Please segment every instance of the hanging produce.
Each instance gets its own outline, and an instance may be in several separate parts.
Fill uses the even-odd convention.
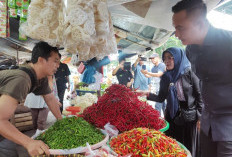
[[[45,41],[49,43],[50,45],[55,46],[56,44],[56,35],[54,32],[57,28],[59,24],[59,20],[57,15],[59,15],[59,10],[62,10],[62,0],[33,0],[30,5],[28,9],[28,13],[27,22],[22,24],[20,27],[20,31],[21,30],[28,36],[34,39]]]
[[[103,140],[105,136],[97,129],[81,118],[73,117],[68,117],[70,118],[65,118],[56,122],[55,124],[46,131],[37,137],[36,140],[41,140],[48,145],[50,149],[67,149],[76,148],[82,146],[86,146],[87,141],[90,145],[91,145],[95,144]]]
[[[20,27],[26,32],[29,37],[39,40],[42,40],[47,42],[53,46],[61,46],[65,48],[65,51],[75,54],[78,54],[78,59],[82,61],[86,61],[91,59],[95,57],[99,60],[113,53],[117,53],[117,46],[116,42],[111,18],[109,13],[107,4],[107,0],[67,0],[67,6],[65,6],[61,0],[33,0],[29,8],[28,23]]]
[[[167,136],[161,132],[151,129],[143,128],[135,128],[135,129],[128,131],[118,135],[118,136],[113,138],[110,142],[110,145],[113,150],[118,154],[123,156],[131,154],[132,156],[133,157],[164,157],[187,157],[185,150],[181,148],[179,144],[173,139]]]
[[[13,6],[15,4],[14,1],[10,1],[13,3],[8,2],[7,4],[7,0],[1,0],[0,3],[0,37],[4,38],[9,37],[10,33],[9,35],[10,32],[9,27],[9,19],[8,10],[7,12],[8,8],[7,5],[11,5]]]
[[[99,128],[103,128],[105,124],[109,122],[113,125],[121,132],[133,129],[133,128],[142,127],[153,128],[157,130],[162,129],[165,125],[164,120],[161,119],[158,111],[154,109],[149,105],[145,102],[139,101],[137,95],[128,88],[123,85],[114,84],[106,90],[104,95],[98,99],[98,102],[87,108],[83,111],[83,115],[81,115],[85,120]]]
[[[71,53],[78,53],[78,59],[82,61],[86,61],[95,57],[97,57],[98,60],[103,58],[108,55],[113,53],[117,53],[117,46],[116,41],[114,35],[113,27],[112,23],[108,9],[106,0],[94,0],[90,1],[82,0],[69,0],[67,8],[67,16],[65,20],[64,27],[64,46],[66,50]]]

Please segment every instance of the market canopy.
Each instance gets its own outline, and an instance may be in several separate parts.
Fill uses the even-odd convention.
[[[108,0],[108,7],[109,11],[110,11],[116,37],[118,48],[123,50],[123,52],[127,53],[142,52],[146,50],[146,48],[156,48],[162,45],[173,33],[174,29],[172,25],[171,17],[172,17],[171,7],[176,4],[180,0]],[[34,45],[37,41],[29,38],[27,41],[19,41],[18,38],[19,18],[15,19],[10,17],[10,36],[6,41],[1,43],[5,47],[4,49],[0,48],[0,51],[7,53],[12,54],[12,50],[16,47],[25,52],[32,49]],[[215,10],[229,14],[231,14],[232,2],[231,1],[222,5]],[[221,0],[205,0],[209,11],[216,6]],[[14,53],[15,56],[18,53]],[[9,50],[6,48],[9,47]],[[1,37],[1,41],[3,40]],[[30,54],[27,55],[30,56]]]

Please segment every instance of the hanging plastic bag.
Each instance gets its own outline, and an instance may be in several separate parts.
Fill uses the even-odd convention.
[[[88,149],[85,154],[86,157],[117,157],[118,155],[114,152],[107,146],[105,145],[100,148],[96,150],[92,150],[89,144],[87,142],[86,146],[87,144],[87,149]]]
[[[112,126],[109,122],[104,126],[104,130],[101,129],[101,130],[103,134],[107,134],[111,137],[117,136],[119,132],[117,128],[113,125]]]
[[[81,62],[77,70],[81,75],[83,73],[85,69],[85,64],[84,66],[83,62]]]

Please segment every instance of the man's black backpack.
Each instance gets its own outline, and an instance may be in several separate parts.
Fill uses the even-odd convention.
[[[27,73],[29,76],[31,80],[31,83],[32,85],[30,89],[30,94],[32,92],[34,88],[36,83],[36,79],[34,75],[31,71],[31,70],[28,69],[28,68],[15,65],[11,65],[9,66],[5,65],[1,65],[0,67],[0,71],[3,70],[18,69],[23,71]]]

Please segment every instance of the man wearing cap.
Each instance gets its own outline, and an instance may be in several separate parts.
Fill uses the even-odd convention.
[[[159,55],[157,53],[153,53],[155,54],[152,54],[149,58],[153,64],[154,65],[151,70],[151,72],[146,71],[148,70],[143,70],[141,71],[146,77],[151,78],[152,90],[153,93],[157,93],[159,92],[160,84],[159,86],[161,76],[162,76],[166,69],[165,64],[161,62],[160,61]],[[157,102],[155,106],[155,109],[159,111],[161,114],[161,110],[162,108],[164,113],[165,107],[166,106],[164,102],[162,103]]]
[[[141,74],[142,66],[145,70],[145,67],[143,59],[147,59],[140,56],[139,55],[135,63],[133,64],[132,69],[134,72],[134,79],[135,77],[134,84],[134,89],[136,89],[144,91],[150,91],[151,87],[151,82],[150,78],[145,77],[143,74],[142,72]]]

